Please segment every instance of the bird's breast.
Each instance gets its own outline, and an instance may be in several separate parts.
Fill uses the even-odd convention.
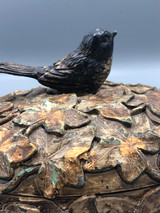
[[[105,81],[109,74],[111,69],[112,61],[112,57],[110,57],[107,62],[102,65],[98,70],[97,68],[97,72],[95,76],[94,77],[95,83],[98,85],[104,84],[102,83]]]
[[[112,63],[112,57],[110,57],[107,62],[107,63],[104,64],[104,67],[103,76],[105,80],[108,76],[110,72]]]

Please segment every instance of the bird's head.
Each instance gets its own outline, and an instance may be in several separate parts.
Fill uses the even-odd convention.
[[[84,55],[94,58],[98,60],[103,60],[107,59],[112,55],[113,49],[113,42],[114,38],[117,33],[118,32],[115,32],[111,33],[105,30],[96,29],[95,31],[91,32],[85,36],[84,37],[78,48]]]

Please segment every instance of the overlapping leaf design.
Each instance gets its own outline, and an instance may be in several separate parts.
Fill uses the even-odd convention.
[[[153,154],[157,153],[159,150],[160,140],[160,136],[153,132],[150,128],[149,122],[144,114],[140,114],[133,117],[133,125],[132,130],[125,128],[122,124],[117,125],[113,122],[107,122],[102,119],[93,116],[93,122],[96,126],[98,130],[97,133],[97,137],[100,138],[100,142],[92,149],[88,155],[83,157],[88,161],[84,166],[84,170],[92,172],[99,172],[116,168],[118,172],[122,178],[125,182],[132,182],[138,178],[144,171],[148,169],[148,163],[144,153],[148,153]]]
[[[123,102],[129,101],[132,97],[132,94],[126,94],[125,88],[117,87],[111,89],[107,89],[101,90],[94,95],[89,95],[85,98],[76,106],[77,109],[83,112],[90,112],[95,109],[98,110],[101,115],[105,118],[116,120],[125,123],[123,124],[131,125],[132,121],[132,119],[130,115],[130,112],[124,104],[123,106]]]
[[[65,131],[65,126],[72,128],[75,128],[86,124],[90,122],[89,121],[88,116],[74,109],[73,108],[77,101],[77,96],[74,94],[69,95],[65,94],[67,95],[62,95],[54,97],[49,100],[45,100],[40,104],[37,107],[37,104],[30,107],[25,107],[23,112],[13,120],[14,123],[23,126],[29,127],[28,133],[29,132],[41,125],[43,125],[43,126],[47,132],[56,133],[63,135]]]
[[[160,124],[160,91],[158,90],[150,90],[142,94],[135,94],[133,99],[126,102],[126,105],[133,108],[132,113],[132,114],[136,114],[140,112],[144,109],[145,109],[147,114],[150,119],[158,124]]]
[[[17,135],[12,129],[2,128],[0,130],[0,157],[1,161],[0,172],[0,179],[8,180],[12,178],[14,174],[14,168],[18,167],[21,162],[25,161],[31,157],[37,150],[36,146],[32,143],[30,142],[28,138],[22,135]]]
[[[7,121],[11,120],[14,116],[15,115],[11,113],[13,112],[9,112],[13,109],[14,106],[13,103],[9,102],[1,102],[0,105],[0,124],[6,123]]]
[[[5,101],[0,103],[0,156],[1,162],[0,171],[1,191],[7,193],[13,190],[24,179],[33,174],[36,178],[36,185],[38,192],[40,191],[42,196],[52,198],[65,186],[80,188],[85,185],[85,173],[96,173],[113,170],[117,170],[117,176],[127,184],[136,181],[143,173],[147,173],[155,180],[160,181],[160,175],[158,167],[156,171],[151,169],[150,162],[147,155],[151,155],[158,156],[160,141],[160,91],[152,87],[140,85],[129,85],[117,84],[106,82],[101,89],[95,94],[88,94],[77,97],[77,94],[46,95],[45,90],[35,95],[33,100],[29,97],[22,100],[18,106],[18,101],[13,102]],[[11,112],[18,109],[19,111],[12,124],[11,120],[15,114]]]
[[[35,143],[39,150],[37,158],[33,159],[32,163],[37,164],[41,163],[38,173],[38,184],[40,189],[44,195],[44,196],[49,198],[54,197],[57,192],[57,190],[61,188],[66,185],[77,187],[81,187],[85,185],[84,173],[79,158],[82,154],[86,152],[90,149],[93,139],[95,135],[95,125],[89,125],[76,130],[71,130],[66,133],[62,138],[58,138],[55,136],[53,136],[51,141],[48,140],[46,132],[41,128],[34,132],[31,136],[31,140]]]

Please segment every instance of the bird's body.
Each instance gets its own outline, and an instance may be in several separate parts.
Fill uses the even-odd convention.
[[[113,48],[113,39],[116,33],[110,33],[107,31],[101,30],[97,30],[89,34],[84,37],[81,43],[76,50],[69,54],[64,58],[55,63],[51,66],[41,67],[37,67],[27,66],[9,63],[0,63],[0,73],[5,73],[15,75],[25,76],[37,79],[41,84],[51,88],[57,89],[64,92],[87,92],[96,91],[103,83],[109,74],[111,69]]]

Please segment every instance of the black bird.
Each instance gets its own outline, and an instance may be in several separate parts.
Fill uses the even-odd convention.
[[[61,60],[55,63],[51,66],[37,67],[27,66],[10,63],[0,63],[0,73],[5,73],[14,75],[30,77],[38,80],[41,84],[51,88],[57,89],[63,92],[92,92],[97,90],[103,83],[108,76],[110,72],[112,62],[113,44],[114,37],[117,33],[115,32],[111,33],[105,30],[96,29],[95,31],[90,33],[85,36],[80,44],[77,49],[69,54]]]

